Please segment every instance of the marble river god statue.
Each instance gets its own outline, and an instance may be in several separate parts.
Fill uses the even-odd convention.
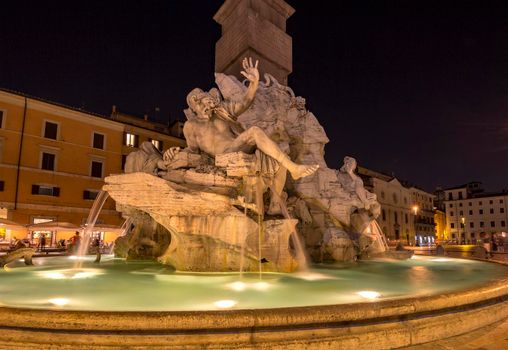
[[[305,108],[305,99],[295,96],[290,88],[280,84],[268,73],[260,83],[257,61],[245,58],[243,64],[244,82],[220,73],[215,74],[218,87],[207,92],[197,88],[187,95],[188,108],[184,111],[188,120],[183,127],[188,147],[181,149],[173,146],[162,154],[146,143],[127,157],[125,174],[108,176],[104,188],[117,203],[117,209],[132,220],[135,228],[127,235],[118,239],[115,252],[119,256],[135,259],[145,258],[154,259],[183,271],[294,271],[303,265],[306,259],[313,261],[334,260],[345,261],[382,253],[382,245],[372,243],[377,239],[371,228],[380,211],[375,196],[364,190],[362,181],[354,172],[356,161],[348,156],[341,171],[329,169],[324,160],[324,146],[329,140],[313,114]]]

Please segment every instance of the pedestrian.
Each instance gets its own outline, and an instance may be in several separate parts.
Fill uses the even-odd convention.
[[[40,237],[39,245],[40,249],[41,252],[45,250],[46,243],[46,239],[45,234],[41,234]]]
[[[480,238],[481,236],[483,246],[486,252],[486,255],[487,259],[492,257],[491,252],[491,242],[490,235],[487,233],[483,232],[480,234]]]

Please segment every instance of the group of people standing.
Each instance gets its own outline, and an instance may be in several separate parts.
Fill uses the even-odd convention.
[[[480,238],[481,244],[484,248],[489,256],[492,256],[492,252],[504,252],[504,242],[503,237],[498,237],[500,236],[495,233],[491,234],[483,232],[480,234]]]

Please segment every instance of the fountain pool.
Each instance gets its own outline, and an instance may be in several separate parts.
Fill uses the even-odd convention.
[[[16,261],[0,273],[0,348],[17,349],[297,349],[389,349],[417,344],[465,333],[504,319],[508,316],[508,267],[500,264],[439,257],[417,257],[404,261],[379,260],[345,264],[315,265],[306,273],[264,273],[261,280],[257,273],[180,273],[165,265],[105,257],[100,264],[94,264],[91,257],[84,260],[81,268],[76,268],[72,257],[34,259],[35,266],[27,267]]]
[[[21,264],[15,268],[0,272],[0,303],[5,306],[20,308],[93,311],[193,311],[231,309],[263,309],[357,303],[441,294],[471,288],[508,275],[508,267],[468,260],[416,256],[406,261],[388,261],[379,260],[345,264],[317,265],[310,272],[289,274],[275,273],[264,273],[261,280],[257,273],[239,275],[228,273],[178,273],[169,267],[149,262],[129,262],[111,257],[105,257],[99,266],[90,260],[84,260],[82,268],[73,268],[74,257],[34,259],[35,267],[25,267]]]

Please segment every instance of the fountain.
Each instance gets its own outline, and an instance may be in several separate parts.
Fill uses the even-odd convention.
[[[88,231],[92,230],[100,206],[108,195],[116,201],[117,209],[126,219],[126,234],[118,239],[114,247],[115,256],[103,256],[99,265],[85,255],[77,267],[67,258],[33,259],[34,266],[26,267],[19,261],[11,262],[0,274],[0,348],[17,349],[182,349],[199,348],[222,349],[319,349],[326,348],[387,349],[418,344],[471,331],[508,317],[508,268],[500,264],[439,257],[412,257],[408,253],[390,251],[375,219],[381,211],[375,195],[366,191],[360,178],[355,174],[356,160],[347,156],[340,170],[328,169],[323,157],[327,137],[316,118],[305,106],[305,100],[267,74],[260,83],[256,63],[244,60],[245,83],[225,74],[215,74],[218,87],[206,92],[196,88],[188,96],[187,122],[184,129],[188,144],[186,149],[170,149],[162,154],[149,142],[127,157],[125,174],[109,175],[89,219]]]

